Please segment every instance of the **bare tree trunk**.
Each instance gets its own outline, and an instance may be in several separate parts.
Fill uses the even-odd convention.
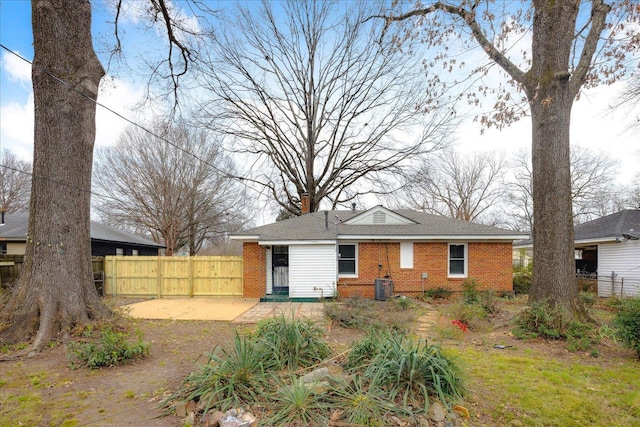
[[[575,276],[574,243],[571,190],[570,155],[570,119],[572,104],[576,94],[570,83],[570,74],[567,70],[579,4],[568,2],[554,3],[537,1],[533,26],[531,82],[526,88],[532,115],[532,165],[533,175],[532,184],[534,211],[533,233],[534,253],[533,281],[530,294],[530,302],[545,301],[554,306],[559,305],[569,309],[574,316],[584,318],[586,314],[580,307]]]
[[[91,35],[91,6],[88,0],[32,0],[32,18],[35,57],[32,71],[35,111],[34,158],[28,237],[24,267],[15,293],[3,311],[2,318],[9,327],[0,334],[0,340],[12,342],[23,341],[36,335],[31,349],[37,351],[61,334],[64,339],[74,326],[107,316],[111,312],[101,301],[94,286],[91,264],[90,221],[90,200],[92,161],[95,132],[95,115],[98,87],[104,71],[93,49]]]

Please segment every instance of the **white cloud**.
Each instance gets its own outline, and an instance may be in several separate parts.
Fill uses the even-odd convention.
[[[140,122],[149,116],[148,110],[140,112],[137,104],[143,95],[142,89],[134,87],[127,82],[109,77],[104,77],[101,83],[98,99],[99,103],[125,117],[126,118],[135,122]],[[96,146],[105,146],[114,144],[124,129],[131,125],[127,121],[108,110],[98,105],[96,112]]]
[[[33,154],[34,114],[33,96],[29,95],[27,102],[23,105],[16,103],[10,103],[2,106],[0,110],[0,116],[3,118],[0,121],[0,134],[2,138],[2,149],[6,148],[21,158],[27,160],[31,160]]]
[[[18,82],[31,84],[31,64],[23,60],[17,56],[7,52],[2,55],[2,68],[7,72],[10,79]],[[19,55],[21,53],[15,52]]]
[[[31,161],[33,153],[34,105],[33,94],[30,90],[26,103],[22,104],[13,102],[1,106],[0,130],[2,138],[2,148],[7,148],[20,157]],[[135,122],[144,121],[149,115],[148,110],[139,113],[136,102],[142,97],[142,89],[136,88],[121,80],[105,77],[100,87],[98,102],[115,111],[125,117]],[[122,132],[130,123],[98,105],[96,112],[96,146],[103,146],[115,143]]]

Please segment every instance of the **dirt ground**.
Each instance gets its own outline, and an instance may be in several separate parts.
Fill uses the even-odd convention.
[[[0,426],[152,426],[163,427],[182,426],[183,422],[176,416],[162,416],[156,405],[164,396],[178,388],[188,373],[192,372],[198,361],[205,362],[207,354],[217,345],[231,344],[236,330],[251,329],[252,325],[235,325],[227,322],[207,321],[132,320],[144,334],[144,340],[151,344],[149,357],[121,367],[95,370],[70,368],[64,346],[58,345],[35,357],[0,363]],[[458,346],[497,343],[553,352],[557,359],[580,357],[574,353],[569,353],[559,342],[557,346],[544,342],[524,342],[515,340],[509,333],[507,322],[514,310],[504,312],[491,333],[471,333],[451,344]],[[336,353],[343,351],[364,334],[355,330],[341,328],[334,325],[327,332],[327,340]],[[628,354],[612,354],[599,358],[597,364],[605,360],[614,361],[619,357],[628,357]],[[16,411],[17,404],[30,409],[23,411]],[[439,321],[450,322],[445,317]]]
[[[249,329],[254,325],[235,325],[228,322],[210,321],[142,320],[136,318],[133,323],[144,335],[144,340],[151,344],[149,356],[124,366],[94,370],[70,368],[64,345],[56,346],[35,357],[0,363],[0,427],[19,426],[149,426],[165,427],[183,426],[183,422],[176,416],[163,416],[156,406],[162,398],[179,387],[187,375],[194,370],[198,362],[205,363],[208,355],[217,346],[225,346],[233,342],[236,331]],[[333,348],[347,348],[349,343],[362,336],[361,332],[332,327],[328,339]],[[17,411],[17,404],[26,405],[27,411]]]

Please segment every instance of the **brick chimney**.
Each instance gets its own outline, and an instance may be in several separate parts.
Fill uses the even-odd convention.
[[[310,198],[308,193],[303,193],[301,196],[301,213],[302,215],[310,213]]]

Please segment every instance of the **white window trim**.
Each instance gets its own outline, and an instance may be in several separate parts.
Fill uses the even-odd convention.
[[[468,243],[461,243],[457,242],[455,243],[449,243],[447,246],[447,262],[448,278],[468,278]],[[464,245],[464,274],[452,274],[450,270],[451,263],[450,252],[450,246],[459,246]]]
[[[414,242],[400,242],[400,269],[414,269]]]
[[[336,253],[337,260],[336,261],[336,268],[338,272],[338,277],[347,278],[358,278],[358,263],[359,247],[358,243],[338,243],[338,247]],[[350,274],[340,273],[339,270],[339,260],[340,262],[339,247],[342,245],[353,245],[355,248],[355,274]]]

